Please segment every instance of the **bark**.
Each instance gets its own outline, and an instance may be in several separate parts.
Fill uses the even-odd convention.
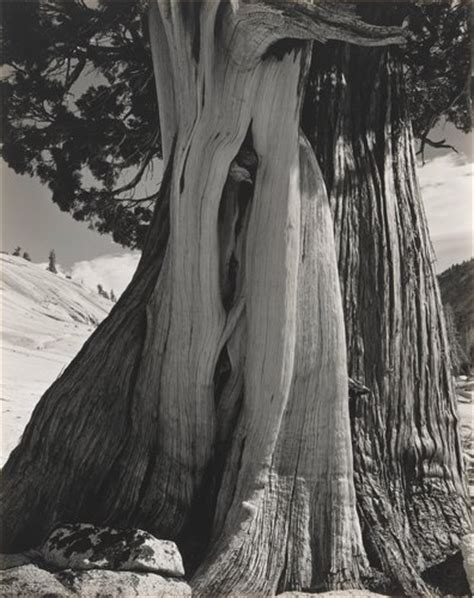
[[[440,398],[435,400],[438,423],[423,424],[429,413],[428,394],[436,383],[422,377],[424,402],[400,434],[374,431],[384,417],[405,419],[413,410],[414,398],[400,386],[394,406],[356,402],[355,441],[356,487],[351,444],[345,335],[331,214],[325,185],[316,158],[299,125],[311,47],[307,39],[333,39],[378,46],[404,39],[398,28],[373,28],[345,12],[303,2],[182,2],[152,1],[149,24],[167,172],[142,260],[130,287],[75,360],[40,401],[20,443],[4,468],[2,485],[3,545],[10,552],[35,545],[59,522],[86,521],[144,528],[160,537],[176,539],[185,553],[195,554],[189,561],[196,593],[258,592],[266,594],[293,589],[358,587],[376,550],[383,570],[397,576],[388,555],[393,537],[403,541],[408,533],[421,545],[408,554],[425,558],[433,546],[415,530],[440,510],[437,502],[420,493],[419,476],[445,498],[448,487],[456,494],[460,480],[453,411],[445,416]],[[440,359],[425,354],[427,339],[435,334],[429,309],[421,300],[435,301],[425,280],[418,296],[402,298],[417,307],[407,315],[425,321],[415,362],[402,356],[392,365],[416,373],[443,366]],[[409,499],[397,488],[381,484],[376,458],[382,449],[392,456],[395,472],[410,491]],[[378,349],[389,351],[392,341],[388,335],[380,347],[365,350],[361,363],[379,372]],[[410,239],[420,217],[416,211],[400,211],[400,229]],[[390,305],[376,317],[389,317],[392,332],[410,324],[400,319]],[[367,286],[386,301],[398,302],[396,289]],[[379,205],[366,206],[367,223],[382,218]],[[394,233],[379,241],[395,260]],[[435,426],[443,426],[438,444],[425,442]],[[403,515],[393,516],[385,530],[381,521],[388,511]],[[415,579],[422,563],[416,561],[408,573]],[[359,494],[362,484],[369,486],[366,504]],[[400,180],[394,176],[384,183],[396,187]],[[356,510],[356,489],[363,528]],[[419,443],[411,448],[409,434]]]
[[[434,258],[418,186],[412,134],[403,84],[403,72],[395,51],[347,47],[333,43],[314,55],[303,122],[320,160],[328,187],[334,224],[346,328],[349,375],[370,389],[370,393],[351,398],[351,417],[356,491],[365,547],[372,566],[396,580],[409,595],[426,590],[420,574],[458,551],[460,540],[469,528],[469,515],[459,436],[457,409],[450,372],[450,361],[444,320],[434,267]]]
[[[287,397],[281,398],[279,372],[283,369],[270,349],[281,331],[261,315],[276,312],[277,293],[268,294],[269,281],[261,267],[270,265],[272,244],[269,239],[261,236],[262,226],[258,226],[257,247],[249,242],[247,264],[259,274],[249,280],[256,289],[261,285],[258,301],[264,304],[263,311],[252,309],[252,304],[246,304],[247,328],[247,346],[243,388],[245,401],[235,428],[229,460],[219,494],[210,554],[196,574],[194,588],[219,595],[230,581],[233,588],[243,593],[273,593],[290,588],[299,589],[325,584],[331,587],[358,587],[360,572],[365,566],[365,557],[361,545],[360,529],[355,510],[355,495],[349,472],[351,468],[351,452],[348,422],[347,385],[343,330],[340,324],[342,317],[333,244],[332,223],[324,183],[312,151],[307,141],[300,135],[299,148],[299,186],[295,191],[301,202],[300,220],[292,223],[299,232],[300,241],[298,254],[295,339],[291,379]],[[265,210],[262,202],[259,217],[267,221],[275,210],[274,194],[270,197],[272,204]],[[264,351],[254,351],[263,340],[266,344]],[[261,362],[262,356],[271,355],[273,360]],[[257,384],[257,391],[252,392],[252,383]],[[281,136],[277,128],[273,134]]]
[[[5,467],[3,487],[6,547],[12,551],[38,542],[57,522],[78,520],[144,527],[159,536],[179,539],[184,547],[199,531],[191,518],[203,519],[214,542],[208,556],[201,561],[195,584],[201,592],[260,591],[308,587],[317,580],[333,587],[357,584],[365,562],[355,504],[347,395],[347,374],[342,313],[330,214],[322,178],[309,145],[300,139],[299,120],[310,47],[305,43],[292,44],[276,56],[269,48],[278,38],[278,32],[264,29],[267,23],[225,6],[159,2],[152,7],[150,36],[155,47],[157,90],[163,117],[164,149],[169,171],[161,193],[169,202],[169,236],[166,247],[158,243],[161,218],[155,218],[141,266],[129,290],[71,366],[41,400],[22,441]],[[247,43],[262,23],[262,42],[255,50]]]

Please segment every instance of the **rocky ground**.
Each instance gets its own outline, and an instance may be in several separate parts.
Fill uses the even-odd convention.
[[[79,596],[84,598],[127,597],[139,596],[143,598],[151,596],[163,598],[190,596],[192,592],[190,586],[186,583],[182,559],[177,547],[173,542],[160,540],[141,530],[116,530],[105,527],[100,528],[87,524],[74,524],[57,528],[40,548],[25,555],[4,555],[0,561],[0,585],[2,597],[15,598],[21,596],[35,598],[46,598],[54,596],[60,598]],[[384,598],[380,594],[359,590],[324,592],[317,595],[329,598]],[[299,592],[287,592],[279,595],[283,598],[303,598],[311,594]]]
[[[159,540],[142,530],[114,530],[110,528],[99,528],[86,524],[73,524],[56,529],[41,548],[26,554],[16,555],[2,555],[0,562],[0,591],[2,596],[10,598],[24,597],[29,598],[63,598],[77,596],[82,598],[150,596],[171,597],[191,596],[191,590],[184,578],[184,569],[180,553],[173,542]]]
[[[473,403],[474,395],[474,377],[461,376],[456,381],[456,389],[458,401],[458,407],[461,426],[461,434],[468,478],[471,501],[472,506],[474,507],[474,407]]]

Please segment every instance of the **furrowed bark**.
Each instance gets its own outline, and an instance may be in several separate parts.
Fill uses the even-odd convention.
[[[233,4],[239,19],[245,19],[246,44],[241,44],[239,49],[246,48],[246,52],[254,57],[264,54],[268,46],[281,40],[304,40],[313,39],[323,43],[335,39],[352,44],[367,46],[386,46],[391,44],[402,45],[407,42],[408,32],[399,27],[391,26],[378,26],[365,22],[353,11],[348,11],[343,3],[330,5],[303,0],[293,0],[289,3],[278,0],[234,0]],[[258,36],[252,35],[258,31]]]
[[[412,132],[404,93],[402,69],[395,55],[386,50],[341,47],[335,43],[314,54],[310,87],[302,123],[317,151],[328,186],[334,222],[345,319],[350,376],[362,382],[372,392],[351,399],[352,432],[357,500],[363,529],[364,543],[372,566],[397,581],[408,595],[427,592],[421,573],[458,551],[460,539],[470,529],[455,399],[452,383],[445,327],[434,267],[434,259],[417,181]]]
[[[283,10],[273,2],[181,2],[158,0],[151,5],[150,32],[163,133],[163,152],[169,159],[162,195],[137,274],[120,302],[68,369],[42,399],[20,444],[5,467],[2,491],[6,528],[2,538],[8,551],[36,544],[57,522],[77,520],[142,527],[161,537],[177,539],[186,553],[195,553],[193,584],[197,593],[259,592],[267,594],[291,589],[360,587],[370,561],[394,574],[388,556],[393,536],[404,540],[408,531],[427,546],[408,553],[424,557],[430,541],[416,537],[415,511],[423,502],[413,492],[409,502],[396,488],[380,487],[376,450],[392,451],[394,470],[406,484],[419,474],[405,431],[393,436],[371,430],[364,420],[353,449],[362,526],[357,515],[351,444],[344,325],[328,196],[315,156],[299,128],[311,39],[335,39],[371,45],[398,41],[399,30],[366,26],[349,15],[296,1]],[[396,414],[386,405],[373,411],[358,399],[354,409],[372,422],[404,416],[414,408],[411,399],[405,407],[400,387]],[[392,500],[394,516],[386,533],[381,526],[382,518],[371,502],[361,504],[361,484],[374,485],[371,497]],[[380,244],[395,260],[399,244],[391,228]],[[426,452],[425,436],[419,436],[429,472],[437,462],[439,451]],[[399,305],[393,283],[381,296]],[[389,218],[378,205],[366,221]],[[410,571],[403,561],[404,572],[418,583],[418,560]],[[418,301],[413,317],[424,319],[427,311]],[[398,190],[400,179],[394,176],[383,183]],[[416,435],[422,416],[420,411],[409,432]],[[419,216],[411,212],[403,234]],[[397,368],[414,368],[414,361],[399,362]],[[427,368],[421,345],[416,359]],[[449,427],[439,433],[454,443]],[[441,461],[456,470],[457,461]],[[315,15],[324,22],[310,27]],[[296,39],[285,39],[290,26]]]

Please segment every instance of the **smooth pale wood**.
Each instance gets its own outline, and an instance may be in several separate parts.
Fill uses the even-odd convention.
[[[153,61],[154,76],[159,107],[160,129],[163,162],[167,164],[170,157],[173,140],[177,132],[177,120],[175,92],[173,82],[172,62],[169,53],[169,48],[162,19],[156,2],[150,2],[148,25],[150,40],[150,45]]]
[[[222,304],[219,270],[218,210],[231,163],[242,144],[250,122],[251,99],[256,90],[257,78],[237,71],[228,65],[225,53],[219,53],[208,40],[213,39],[215,4],[203,13],[198,34],[207,46],[201,45],[199,63],[192,56],[192,45],[184,42],[195,33],[196,22],[186,22],[185,12],[189,7],[171,4],[169,12],[160,7],[170,45],[173,49],[175,97],[179,97],[177,111],[182,117],[179,123],[171,196],[170,266],[167,281],[171,302],[168,323],[157,321],[156,328],[161,331],[166,330],[166,351],[159,369],[156,363],[149,369],[159,372],[160,399],[158,419],[157,450],[160,456],[151,474],[148,490],[143,497],[142,507],[145,512],[155,513],[153,525],[167,534],[176,534],[184,526],[210,460],[216,434],[213,377],[226,325],[226,314]]]
[[[355,505],[346,382],[345,342],[330,210],[323,180],[309,144],[302,136],[299,141],[299,191],[300,211],[295,341],[291,382],[286,401],[277,403],[273,388],[263,387],[256,395],[250,394],[252,387],[246,385],[243,408],[234,437],[234,445],[219,496],[210,558],[198,571],[193,584],[196,591],[220,593],[231,587],[233,591],[271,593],[286,587],[305,589],[324,582],[333,587],[357,587],[366,563]],[[264,327],[276,327],[273,317],[252,321],[247,305],[247,316],[258,334],[269,343],[260,354],[274,356],[270,368],[275,366],[277,354],[272,352],[272,332]],[[262,363],[255,352],[250,363],[246,362],[243,374],[264,384]],[[249,250],[250,267],[271,267],[271,256]],[[268,403],[264,402],[265,392],[269,393]],[[276,208],[274,195],[271,208]],[[275,170],[282,176],[282,167]],[[282,378],[273,376],[273,383]],[[277,362],[277,372],[283,367]]]
[[[159,388],[156,449],[160,457],[148,471],[149,480],[142,490],[142,510],[150,516],[155,527],[170,535],[178,533],[186,523],[188,513],[204,479],[216,436],[213,376],[228,321],[222,304],[219,268],[218,210],[231,164],[251,124],[258,157],[271,156],[270,163],[285,175],[286,161],[297,158],[298,107],[302,92],[297,54],[290,53],[294,75],[292,85],[282,81],[292,72],[286,66],[280,74],[280,85],[287,95],[281,106],[294,94],[295,104],[284,110],[292,110],[291,125],[281,131],[286,159],[272,156],[279,141],[273,134],[271,145],[268,136],[280,115],[272,105],[276,68],[269,59],[251,68],[252,60],[243,67],[235,62],[235,49],[242,44],[241,31],[254,32],[259,20],[248,19],[242,5],[234,12],[224,8],[224,21],[217,22],[218,3],[208,3],[201,12],[193,4],[158,1],[158,7],[168,45],[173,75],[172,82],[178,118],[176,149],[170,199],[171,223],[169,254],[169,268],[159,281],[156,292],[161,296],[163,284],[171,298],[169,311],[163,309],[149,327],[154,342],[147,344],[147,352],[154,356],[141,364],[138,377],[139,396],[148,394],[146,389]],[[290,297],[279,284],[286,284],[282,272],[276,271],[269,284],[271,301],[266,308],[275,319],[273,345],[281,351],[282,358],[263,356],[261,340],[251,324],[247,329],[254,336],[248,341],[246,358],[248,362],[262,359],[271,366],[263,381],[247,379],[246,384],[255,387],[249,392],[258,396],[260,387],[267,389],[275,378],[275,394],[282,406],[288,398],[285,388],[291,378],[292,327],[296,324]],[[282,260],[286,271],[296,276],[296,269],[286,262],[285,252],[290,248],[291,237],[285,234],[280,250],[276,244],[278,229],[269,228],[267,238],[262,223],[255,237]],[[261,301],[269,270],[249,281],[246,302]],[[280,179],[267,178],[260,189],[258,179],[255,196],[280,192]],[[276,423],[269,418],[265,423],[273,437],[267,449],[269,460],[278,430],[279,411],[275,409]],[[269,47],[277,38],[263,30],[263,38],[259,48]],[[298,174],[290,170],[292,178],[288,184],[298,187]],[[274,301],[282,292],[283,301],[281,314]],[[286,379],[280,380],[279,363],[287,371]],[[285,217],[277,210],[270,210],[271,217]],[[158,80],[158,89],[165,88],[167,81]],[[256,426],[255,435],[262,441],[261,432]],[[258,255],[261,245],[257,245],[252,251]],[[293,252],[296,256],[298,242],[296,237]],[[166,352],[162,348],[163,336],[166,340]],[[246,269],[250,277],[252,271],[247,262]],[[167,70],[157,76],[170,76]],[[258,199],[257,208],[265,201]],[[142,389],[141,378],[147,380]],[[219,26],[223,25],[220,39]]]

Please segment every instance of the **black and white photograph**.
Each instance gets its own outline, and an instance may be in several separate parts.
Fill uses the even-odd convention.
[[[0,334],[0,596],[7,598],[312,598],[469,598],[474,592],[474,262],[472,92],[474,81],[472,36],[474,4],[469,0],[0,0],[0,143],[1,175]]]

